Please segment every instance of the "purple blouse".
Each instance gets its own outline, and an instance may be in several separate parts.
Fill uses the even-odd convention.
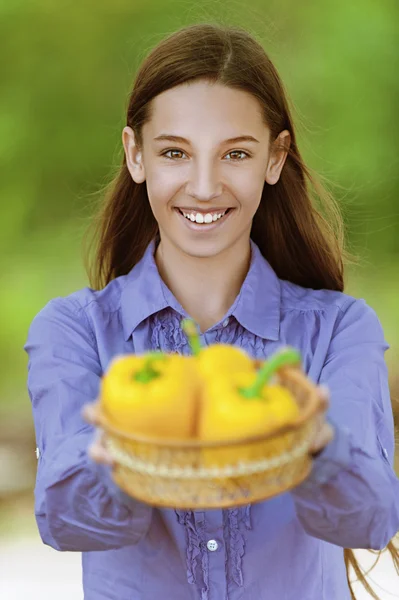
[[[310,476],[295,489],[267,501],[232,509],[193,511],[156,508],[126,496],[112,481],[109,467],[94,464],[86,454],[94,429],[81,418],[82,405],[97,398],[101,376],[115,355],[158,349],[188,354],[190,349],[180,327],[180,318],[189,316],[162,280],[154,258],[156,240],[151,241],[141,261],[126,275],[115,278],[100,292],[87,287],[65,297],[53,298],[33,319],[24,348],[28,355],[28,389],[32,404],[37,443],[38,467],[35,494],[35,513],[42,541],[58,550],[82,552],[84,600],[296,600],[350,600],[344,563],[343,547],[383,549],[399,529],[399,482],[393,470],[394,446],[392,410],[384,352],[389,348],[377,315],[365,301],[340,292],[308,289],[278,278],[253,241],[250,267],[237,298],[221,320],[201,335],[202,344],[221,342],[240,346],[254,357],[265,359],[285,343],[296,347],[302,353],[304,370],[315,383],[325,383],[332,393],[328,417],[335,429],[335,439],[315,458]]]

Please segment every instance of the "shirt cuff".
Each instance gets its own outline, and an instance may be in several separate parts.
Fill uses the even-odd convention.
[[[307,489],[325,484],[334,477],[342,470],[349,467],[352,462],[352,456],[351,452],[352,448],[351,438],[349,429],[341,427],[330,420],[328,421],[334,430],[334,436],[332,440],[313,460],[311,472],[304,482],[295,488],[295,490]]]

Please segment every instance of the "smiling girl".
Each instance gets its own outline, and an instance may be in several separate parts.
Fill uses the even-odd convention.
[[[308,170],[301,157],[284,89],[276,70],[259,42],[242,29],[202,23],[181,29],[161,42],[145,59],[137,75],[128,105],[126,125],[122,131],[123,163],[94,222],[98,245],[89,287],[50,301],[32,321],[25,348],[29,356],[28,387],[32,403],[39,452],[35,512],[42,541],[56,549],[83,552],[83,583],[86,600],[226,600],[348,600],[351,596],[347,575],[350,561],[356,566],[351,548],[384,549],[387,545],[398,560],[391,539],[399,530],[399,482],[393,470],[394,444],[392,412],[384,352],[389,348],[376,313],[364,300],[344,294],[344,264],[348,256],[343,248],[342,224],[336,204]],[[290,492],[264,502],[226,510],[190,511],[156,508],[128,497],[112,482],[112,462],[106,452],[89,407],[82,418],[82,408],[97,397],[101,377],[115,355],[156,350],[189,354],[190,350],[179,323],[187,316],[199,323],[203,345],[221,342],[241,346],[255,358],[265,359],[283,345],[291,345],[300,350],[308,377],[318,386],[325,403],[312,444],[313,468],[307,479]],[[314,206],[315,195],[322,201],[324,216]]]

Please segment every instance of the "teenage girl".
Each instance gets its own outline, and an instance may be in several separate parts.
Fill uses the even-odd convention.
[[[347,600],[352,597],[347,575],[353,548],[382,549],[388,545],[394,557],[399,558],[391,540],[399,528],[399,482],[393,470],[394,449],[393,420],[384,352],[389,348],[376,312],[365,302],[344,293],[344,265],[349,257],[343,246],[342,225],[336,203],[307,169],[298,149],[294,127],[282,82],[261,44],[244,29],[205,23],[186,27],[163,40],[145,59],[134,82],[122,135],[124,159],[95,222],[98,244],[90,286],[49,302],[32,321],[25,348],[29,356],[28,387],[32,403],[39,457],[34,508],[42,540],[57,550],[82,552],[84,600]],[[198,322],[203,345],[221,342],[240,346],[254,357],[264,359],[286,343],[300,350],[307,375],[317,385],[325,404],[314,432],[312,471],[306,480],[291,491],[264,502],[226,510],[189,511],[156,508],[126,496],[112,481],[112,462],[104,448],[89,406],[99,392],[100,379],[114,355],[155,350],[188,354],[190,350],[180,324],[185,316]],[[313,195],[321,201],[323,214],[314,206]]]

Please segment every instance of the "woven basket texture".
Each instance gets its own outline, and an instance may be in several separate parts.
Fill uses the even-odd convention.
[[[276,375],[277,380],[292,392],[300,408],[300,416],[296,423],[284,426],[268,434],[220,442],[202,442],[198,440],[183,441],[137,436],[118,431],[105,419],[98,402],[96,407],[99,422],[105,433],[105,442],[115,461],[113,476],[116,483],[128,494],[137,499],[154,506],[193,509],[227,508],[262,501],[293,488],[305,479],[311,468],[309,449],[313,437],[314,423],[320,402],[316,387],[299,368],[284,367]]]

